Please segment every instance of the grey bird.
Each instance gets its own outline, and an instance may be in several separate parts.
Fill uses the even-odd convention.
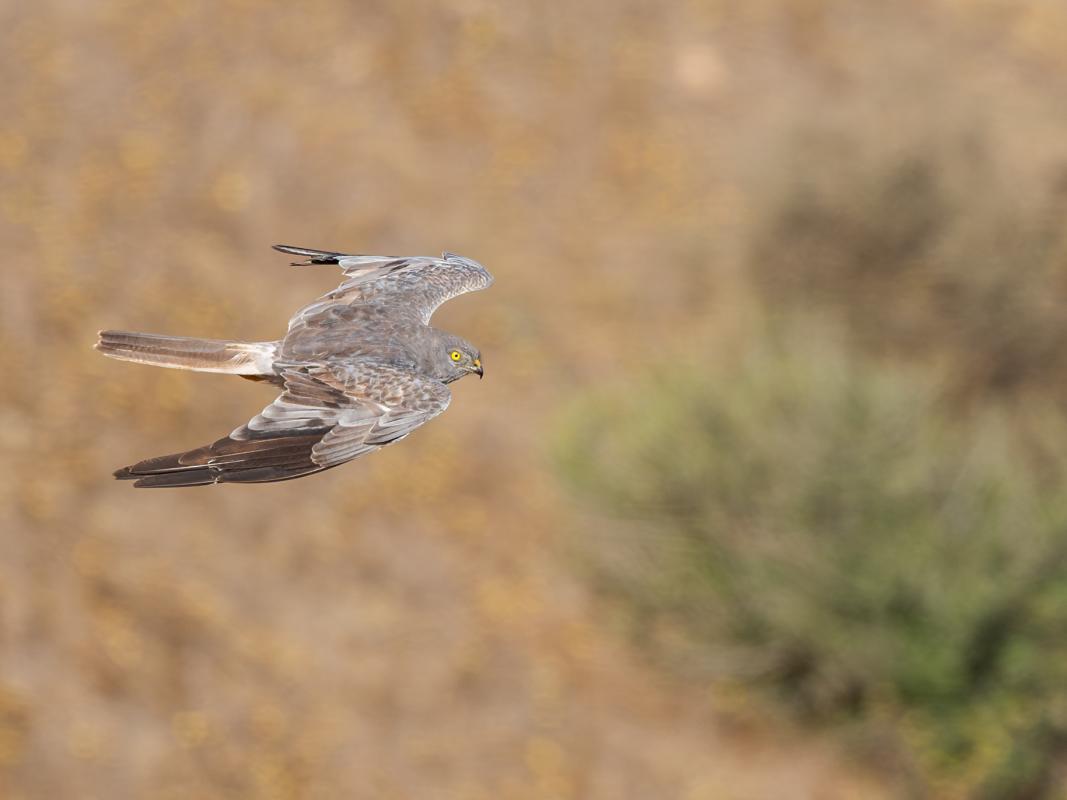
[[[110,358],[172,368],[230,374],[278,385],[282,394],[247,423],[212,444],[179,453],[147,459],[115,471],[115,478],[135,481],[135,487],[176,487],[231,483],[258,483],[294,479],[326,470],[403,438],[446,409],[452,396],[447,384],[471,373],[484,376],[480,352],[466,340],[428,325],[436,308],[453,297],[489,287],[494,280],[482,264],[446,251],[441,258],[368,256],[275,245],[274,250],[306,258],[291,265],[338,265],[346,276],[339,287],[295,313],[282,340],[267,342],[228,341],[102,330],[95,348]]]

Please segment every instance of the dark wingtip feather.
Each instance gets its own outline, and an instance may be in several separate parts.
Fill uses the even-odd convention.
[[[291,266],[324,265],[338,264],[340,259],[346,257],[346,254],[332,251],[324,251],[280,244],[276,244],[271,247],[277,251],[292,255],[308,257],[306,261],[298,262],[291,262]]]
[[[142,476],[133,476],[138,478],[134,484],[134,488],[154,488],[183,487],[213,485],[217,482],[217,474],[209,468],[204,468]]]
[[[288,480],[324,470],[311,457],[312,448],[322,439],[325,431],[317,431],[311,434],[237,440],[227,437],[209,445],[180,453],[150,458],[116,470],[113,474],[117,480],[135,480],[134,486],[140,488],[175,487],[207,485],[221,482],[236,483],[256,483]]]

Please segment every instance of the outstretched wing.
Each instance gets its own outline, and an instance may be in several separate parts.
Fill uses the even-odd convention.
[[[291,479],[327,469],[406,437],[410,432],[447,409],[451,395],[445,384],[387,364],[363,362],[352,366],[338,367],[323,364],[282,370],[286,389],[275,401],[247,423],[213,444],[185,452],[146,460],[116,471],[116,478],[134,480],[139,488],[200,485],[223,482],[267,482]]]
[[[486,288],[492,284],[493,278],[486,268],[474,260],[446,251],[441,258],[423,257],[398,258],[394,257],[350,255],[275,244],[274,249],[287,253],[306,257],[306,261],[294,262],[293,266],[333,264],[340,266],[346,278],[338,288],[301,312],[297,318],[336,302],[353,303],[386,302],[393,305],[408,306],[424,323],[428,323],[435,310],[446,301],[462,294]]]

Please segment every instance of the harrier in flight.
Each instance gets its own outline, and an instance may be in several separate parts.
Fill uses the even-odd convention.
[[[446,251],[441,258],[362,256],[278,245],[274,249],[307,259],[292,265],[339,265],[345,276],[340,286],[295,314],[282,340],[269,342],[228,341],[102,330],[95,347],[107,357],[171,368],[231,374],[277,385],[282,393],[256,417],[215,443],[184,452],[144,460],[114,472],[117,479],[134,480],[137,487],[169,487],[281,481],[318,473],[399,440],[446,409],[452,396],[447,385],[468,374],[484,375],[480,352],[462,338],[429,326],[433,312],[450,298],[489,287],[494,279],[480,263]]]

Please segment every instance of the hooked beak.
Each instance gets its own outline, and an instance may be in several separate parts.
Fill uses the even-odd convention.
[[[482,379],[484,375],[484,371],[480,359],[475,359],[472,363],[474,368],[472,371],[479,376],[479,379]]]

